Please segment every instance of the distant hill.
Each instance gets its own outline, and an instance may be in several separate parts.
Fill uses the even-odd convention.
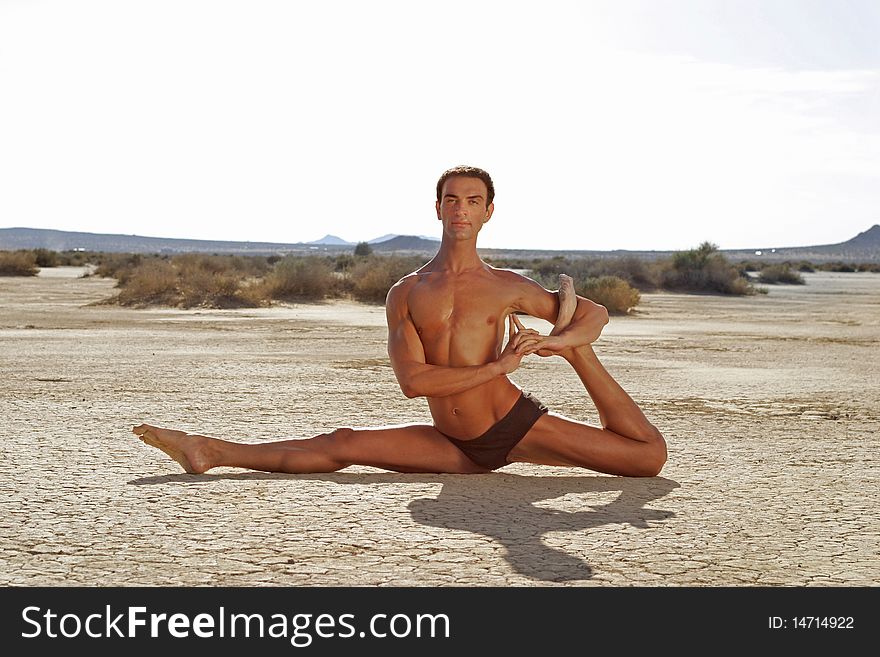
[[[402,237],[397,234],[387,234],[382,236],[368,241],[369,244],[373,245],[391,240],[395,238]],[[423,240],[427,240],[429,242],[434,242],[434,249],[440,241],[441,239],[422,235],[417,237]],[[415,237],[413,236],[403,236],[406,237]]]
[[[395,234],[387,234],[382,236],[381,236],[368,241],[368,244],[377,244],[399,236]]]
[[[407,252],[422,253],[426,252],[435,253],[439,245],[439,241],[415,236],[403,236],[399,235],[390,239],[372,244],[373,250],[377,252]]]
[[[355,243],[347,241],[334,235],[328,234],[321,239],[308,242],[305,244],[316,245],[323,245],[346,246],[354,246]]]
[[[799,259],[817,262],[837,260],[855,262],[871,262],[880,261],[880,225],[876,224],[867,230],[844,242],[834,244],[798,247],[764,247],[746,250],[729,250],[723,252],[733,259],[753,259],[757,257],[763,260],[792,260]]]
[[[173,254],[182,253],[208,253],[250,255],[279,255],[324,252],[331,254],[352,252],[354,244],[331,235],[311,243],[287,243],[220,241],[164,238],[117,234],[105,234],[26,228],[0,228],[0,250],[44,248],[57,251],[79,250],[102,252],[153,253]],[[762,247],[753,249],[721,250],[731,260],[758,259],[763,261],[802,260],[821,262],[836,260],[847,262],[880,262],[880,225],[875,225],[844,243],[803,247]],[[661,258],[669,256],[673,251],[630,251],[624,250],[602,251],[569,250],[481,249],[480,255],[497,258],[516,257],[572,256]],[[370,243],[376,253],[390,253],[431,255],[437,252],[439,240],[417,236],[393,235],[386,239],[378,238]]]

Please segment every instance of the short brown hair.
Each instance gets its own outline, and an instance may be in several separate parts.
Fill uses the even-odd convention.
[[[465,165],[461,165],[449,169],[443,173],[437,183],[436,191],[438,203],[441,199],[442,189],[444,184],[449,178],[456,177],[468,177],[480,179],[484,182],[487,188],[487,195],[486,204],[487,206],[493,202],[495,193],[493,182],[489,174],[485,170],[475,167]]]

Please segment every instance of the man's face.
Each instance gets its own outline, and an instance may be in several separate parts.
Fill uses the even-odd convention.
[[[486,204],[488,191],[484,182],[478,178],[456,176],[449,179],[444,183],[441,194],[441,198],[436,204],[438,219],[442,221],[444,234],[454,239],[475,239],[484,224],[490,219],[494,209],[494,204]]]

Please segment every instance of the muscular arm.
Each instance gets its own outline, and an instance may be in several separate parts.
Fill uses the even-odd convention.
[[[432,397],[443,397],[459,393],[481,385],[493,379],[516,369],[522,357],[514,353],[512,349],[505,349],[498,360],[483,365],[460,367],[452,367],[427,364],[423,346],[409,313],[406,299],[408,292],[408,284],[405,280],[391,289],[386,300],[386,314],[388,326],[388,351],[392,366],[402,391],[409,398],[421,396]]]
[[[605,307],[581,296],[577,296],[577,307],[568,326],[561,330],[554,329],[550,335],[559,339],[557,351],[589,344],[597,340],[608,321],[608,313]],[[556,294],[548,291],[531,279],[517,275],[518,296],[515,309],[555,324],[559,306]]]

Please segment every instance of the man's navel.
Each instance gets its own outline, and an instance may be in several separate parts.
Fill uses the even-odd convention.
[[[455,408],[452,409],[452,414],[455,415],[459,415],[460,412],[459,409]]]

